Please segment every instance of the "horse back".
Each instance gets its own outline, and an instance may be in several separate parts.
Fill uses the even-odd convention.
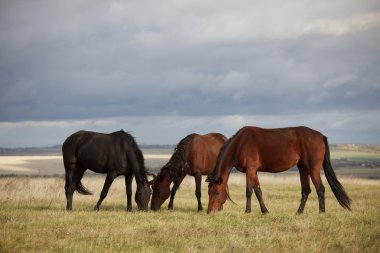
[[[196,134],[188,145],[187,152],[187,162],[190,166],[192,173],[199,172],[203,175],[210,175],[215,165],[217,156],[220,150],[223,145],[227,140],[225,136],[221,134],[217,133],[209,133],[211,134],[202,135]]]
[[[310,159],[320,159],[321,154],[323,161],[324,149],[323,135],[315,130],[305,127],[295,127],[271,129],[266,129],[255,127],[246,127],[240,131],[237,137],[239,143],[236,148],[236,154],[241,154],[238,163],[245,166],[243,167],[252,166],[259,167],[260,171],[282,172],[294,166],[299,162],[303,162],[308,163]]]
[[[85,131],[80,131],[67,138],[62,147],[63,151],[64,161],[66,162],[79,164],[84,167],[98,173],[106,173],[110,168],[115,169],[125,168],[127,166],[126,155],[127,144],[122,134],[117,132],[109,134],[107,134]]]

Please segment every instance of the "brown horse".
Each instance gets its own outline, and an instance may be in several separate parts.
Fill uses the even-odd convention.
[[[218,133],[210,133],[205,135],[191,134],[182,139],[177,146],[170,160],[161,170],[153,184],[153,193],[151,203],[151,210],[158,210],[166,199],[170,197],[170,201],[168,207],[169,210],[173,209],[173,203],[175,194],[183,179],[187,174],[195,177],[196,189],[195,193],[198,203],[198,211],[202,211],[201,196],[201,183],[202,175],[210,175],[215,165],[216,159],[220,149],[227,140],[226,137]],[[173,181],[173,186],[170,192],[170,185]]]
[[[226,200],[228,196],[227,187],[227,183],[231,169],[234,165],[239,171],[246,173],[246,212],[251,212],[251,197],[253,188],[263,214],[268,212],[263,200],[257,173],[258,171],[275,173],[286,171],[297,164],[300,175],[302,189],[301,196],[301,202],[296,214],[302,214],[310,191],[310,177],[317,191],[319,203],[319,213],[325,212],[325,189],[322,183],[320,172],[322,165],[324,170],[327,180],[335,196],[342,207],[350,210],[351,200],[338,180],[332,168],[330,160],[330,155],[327,137],[316,131],[306,127],[295,127],[275,129],[264,129],[256,127],[244,127],[228,140],[219,153],[213,173],[208,177],[209,187],[209,198],[208,213],[218,209]]]

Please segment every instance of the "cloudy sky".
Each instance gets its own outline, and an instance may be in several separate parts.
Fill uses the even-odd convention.
[[[290,1],[258,1],[246,0],[224,1],[187,0],[175,1],[101,1],[87,0],[63,1],[39,0],[33,1],[0,1],[0,147],[47,146],[62,143],[67,136],[80,129],[109,132],[121,129],[131,131],[140,144],[174,144],[191,132],[204,133],[218,131],[229,137],[246,124],[270,128],[300,125],[306,125],[322,132],[329,137],[331,143],[380,143],[380,1],[357,0],[317,1],[312,0]]]

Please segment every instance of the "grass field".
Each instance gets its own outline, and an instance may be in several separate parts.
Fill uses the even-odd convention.
[[[156,212],[126,212],[126,202],[124,181],[121,177],[115,181],[99,212],[92,211],[100,192],[104,178],[87,176],[83,180],[83,184],[95,193],[91,196],[74,195],[73,212],[65,212],[64,182],[62,178],[16,177],[0,177],[0,252],[380,252],[380,181],[361,179],[341,179],[342,183],[353,200],[352,212],[345,211],[339,206],[326,182],[326,213],[322,215],[318,214],[318,205],[315,189],[310,196],[304,214],[300,216],[294,216],[299,204],[300,188],[298,176],[277,177],[260,174],[264,200],[270,212],[268,215],[261,215],[256,198],[252,199],[253,212],[245,215],[245,180],[243,174],[234,174],[230,180],[230,193],[237,206],[227,201],[223,211],[215,214],[197,213],[193,178],[186,178],[176,196],[173,212],[166,210],[167,202],[163,204],[163,210]],[[206,210],[208,200],[206,183],[202,186],[203,205]],[[135,211],[137,205],[133,203]]]
[[[337,150],[333,150],[331,153],[331,158],[334,159],[350,158],[351,159],[370,160],[380,160],[380,153],[365,152],[355,151]]]

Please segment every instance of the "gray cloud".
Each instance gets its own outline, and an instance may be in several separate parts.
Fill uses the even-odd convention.
[[[380,4],[376,1],[292,2],[262,1],[242,1],[183,1],[179,3],[150,1],[78,1],[74,3],[45,1],[12,1],[0,3],[0,103],[0,122],[29,121],[66,121],[101,118],[140,117],[144,123],[153,117],[187,117],[203,125],[202,117],[227,117],[231,115],[289,118],[299,115],[319,115],[333,111],[337,115],[370,115],[374,118],[379,117],[380,99],[380,76],[378,72],[380,64]],[[347,133],[353,129],[349,124],[359,125],[364,123],[351,120],[345,127]],[[185,130],[193,131],[190,125]],[[276,119],[271,118],[274,126]],[[294,120],[294,124],[303,122]],[[368,136],[375,135],[369,131]]]

